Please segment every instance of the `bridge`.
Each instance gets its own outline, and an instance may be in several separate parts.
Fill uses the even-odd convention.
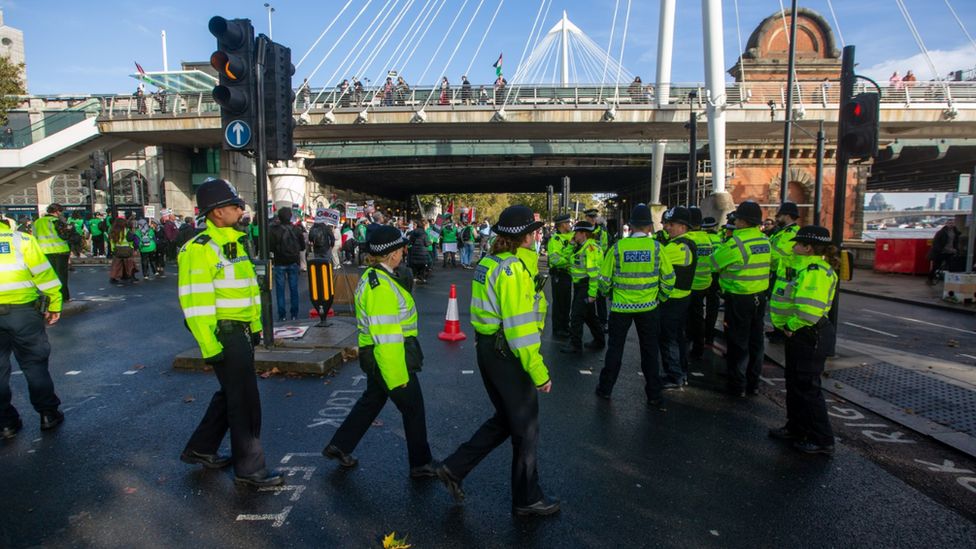
[[[970,215],[971,211],[960,210],[865,210],[863,213],[863,218],[865,222],[888,220],[899,220],[929,218],[950,218],[959,215]]]

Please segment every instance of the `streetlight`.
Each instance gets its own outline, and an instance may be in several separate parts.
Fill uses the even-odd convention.
[[[273,40],[272,23],[272,14],[275,10],[270,3],[264,3],[264,7],[267,9],[268,17],[268,23],[269,33],[268,31],[269,39]]]

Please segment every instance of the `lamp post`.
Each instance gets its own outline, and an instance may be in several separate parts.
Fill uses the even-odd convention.
[[[275,11],[275,7],[272,7],[270,3],[264,3],[264,7],[266,8],[268,17],[268,33],[269,39],[273,40],[272,23],[272,15]]]

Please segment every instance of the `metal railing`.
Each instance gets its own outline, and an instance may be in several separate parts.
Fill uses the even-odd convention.
[[[356,110],[404,110],[469,108],[497,110],[501,108],[577,108],[614,106],[622,108],[653,109],[656,105],[656,89],[652,86],[614,88],[610,86],[588,85],[571,86],[535,85],[512,86],[500,89],[473,87],[469,92],[460,88],[444,90],[432,87],[418,87],[386,94],[381,90],[371,89],[361,91],[311,88],[310,98],[319,98],[314,103],[299,97],[295,102],[295,114]],[[209,93],[181,94],[170,93],[165,95],[151,94],[141,97],[126,95],[92,96],[100,102],[100,116],[107,119],[136,117],[189,116],[218,113],[220,109]],[[976,82],[915,82],[908,85],[882,86],[882,105],[901,106],[950,106],[954,104],[976,103]],[[725,101],[729,108],[783,108],[786,103],[786,82],[748,82],[727,84]],[[798,82],[792,91],[795,107],[823,108],[838,105],[840,91],[837,82]],[[680,106],[692,104],[699,109],[705,109],[710,101],[708,90],[701,84],[670,84],[670,105]],[[873,86],[859,81],[854,92],[873,91]]]
[[[80,104],[64,110],[52,111],[45,113],[42,119],[26,127],[16,129],[8,128],[0,133],[0,149],[21,149],[59,132],[88,118],[96,116],[101,112],[98,101],[92,97]]]

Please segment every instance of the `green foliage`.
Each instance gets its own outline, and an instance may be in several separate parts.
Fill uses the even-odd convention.
[[[521,204],[529,207],[545,219],[548,213],[546,207],[547,197],[545,193],[499,193],[495,194],[465,194],[423,195],[419,199],[427,211],[435,205],[438,199],[444,209],[453,200],[455,204],[455,213],[459,214],[462,207],[475,207],[476,219],[480,221],[487,218],[494,222],[505,208],[511,205]],[[591,194],[571,194],[571,202],[576,201],[588,205],[595,205],[594,198]],[[554,196],[554,201],[558,202],[558,194]]]
[[[17,64],[11,63],[6,57],[0,57],[0,125],[6,125],[8,121],[7,113],[18,105],[19,101],[15,96],[24,95],[27,93],[21,78],[24,67],[23,63]]]

